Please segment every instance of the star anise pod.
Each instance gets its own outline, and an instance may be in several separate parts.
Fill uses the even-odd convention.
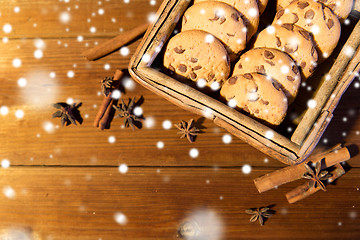
[[[75,125],[77,125],[76,121],[75,112],[76,110],[77,112],[77,108],[81,106],[81,103],[77,104],[75,103],[71,105],[70,105],[66,103],[56,103],[52,105],[56,108],[59,109],[58,111],[52,114],[52,118],[61,118],[61,122],[62,126],[67,125],[70,123],[72,123]]]
[[[321,159],[323,160],[316,162],[315,167],[314,169],[311,165],[314,165],[310,162],[309,162],[304,165],[307,171],[302,177],[310,180],[309,183],[309,187],[312,188],[316,188],[318,185],[323,191],[327,191],[326,190],[325,184],[321,181],[324,181],[328,179],[332,176],[329,172],[325,170],[321,171],[321,169],[322,161],[325,159]]]
[[[113,82],[113,77],[106,77],[101,81],[101,85],[102,93],[106,96],[108,96],[111,90]]]
[[[175,127],[179,129],[179,132],[176,134],[181,134],[180,138],[183,138],[186,137],[190,143],[195,141],[195,137],[198,135],[199,129],[197,129],[194,125],[193,127],[194,120],[192,119],[188,121],[190,122],[186,122],[182,120],[180,123],[176,124],[175,123]]]
[[[258,208],[251,208],[244,211],[248,214],[254,215],[250,218],[249,222],[254,222],[258,220],[259,220],[260,225],[262,226],[264,225],[264,221],[265,217],[266,219],[272,216],[272,214],[269,207],[262,207]]]
[[[131,99],[130,98],[127,106],[122,98],[121,101],[122,102],[119,106],[113,105],[113,106],[116,110],[120,112],[119,114],[115,116],[115,118],[122,117],[120,118],[124,118],[124,125],[125,127],[129,127],[129,126],[134,130],[136,126],[136,122],[140,122],[140,118],[133,113],[133,111],[135,104],[135,97]]]

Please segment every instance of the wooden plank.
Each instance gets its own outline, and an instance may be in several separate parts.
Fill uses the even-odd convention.
[[[116,36],[120,31],[124,31],[133,28],[142,23],[146,23],[151,15],[155,13],[161,2],[162,1],[133,0],[126,3],[125,1],[91,1],[85,0],[69,1],[47,0],[36,0],[32,1],[22,0],[16,1],[7,1],[1,5],[1,22],[12,25],[12,30],[10,33],[0,32],[0,38],[6,37],[10,39],[14,38],[18,38],[22,39],[27,38],[76,38],[80,35],[86,39],[94,37],[100,37],[107,38]],[[91,30],[95,27],[95,31]]]
[[[0,218],[1,234],[12,229],[25,229],[45,239],[176,239],[176,233],[179,226],[187,217],[202,212],[214,222],[213,229],[222,230],[221,239],[282,239],[307,238],[355,239],[360,235],[359,222],[359,186],[356,182],[360,172],[358,168],[352,169],[337,181],[336,185],[328,187],[328,191],[318,193],[293,205],[288,204],[284,194],[303,182],[295,182],[260,195],[253,184],[252,179],[266,172],[255,168],[249,175],[242,174],[241,169],[183,168],[129,168],[126,174],[119,173],[117,168],[86,168],[14,167],[2,171],[0,182],[3,191],[1,195]],[[251,207],[271,205],[276,212],[262,227],[257,223],[249,223],[250,215],[245,214],[244,210]],[[116,212],[126,215],[127,222],[123,225],[117,223],[114,218]],[[204,222],[197,214],[195,218],[205,230]]]

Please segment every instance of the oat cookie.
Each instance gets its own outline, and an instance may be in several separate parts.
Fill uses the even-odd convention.
[[[297,65],[300,69],[300,73],[301,73],[304,80],[311,76],[315,69],[317,65],[318,55],[313,41],[311,36],[308,32],[301,28],[295,25],[291,24],[286,24],[280,25],[274,24],[261,31],[258,36],[254,44],[255,48],[265,47],[278,49],[290,55],[295,61]]]
[[[338,18],[342,21],[346,19],[350,13],[352,9],[354,0],[318,0],[316,1],[320,2],[330,8]],[[297,0],[277,0],[277,11],[278,11],[288,6],[288,5]]]
[[[303,0],[299,0],[292,3],[285,8],[277,12],[274,22],[278,24],[282,24],[287,23],[295,24],[312,33],[319,55],[319,62],[321,62],[331,55],[338,42],[340,37],[341,29],[340,23],[338,19],[334,13],[327,7],[320,3],[310,0],[307,1]]]
[[[183,31],[196,29],[205,31],[210,33],[220,40],[225,46],[230,56],[230,60],[235,60],[240,52],[246,47],[246,34],[243,30],[245,26],[239,12],[234,8],[229,5],[222,2],[212,1],[201,2],[194,5],[187,9],[183,16],[182,23],[182,29]]]
[[[200,30],[188,30],[179,33],[170,39],[167,45],[164,57],[164,66],[177,74],[195,81],[200,79],[205,80],[208,86],[212,86],[212,84],[221,86],[224,81],[228,78],[230,71],[229,58],[225,48],[219,40],[210,34]]]
[[[258,28],[259,22],[259,10],[257,2],[257,0],[194,0],[194,4],[196,4],[200,2],[209,1],[218,1],[223,2],[233,7],[237,10],[238,10],[247,28],[247,40],[251,40],[250,39],[256,32]]]
[[[279,83],[282,90],[288,99],[288,103],[291,104],[296,96],[301,82],[301,78],[299,70],[294,60],[287,54],[279,50],[271,48],[255,48],[248,51],[241,55],[239,61],[235,64],[234,68],[233,75],[242,74],[253,72],[259,73],[270,77],[275,80]]]
[[[285,117],[288,105],[286,96],[278,85],[272,79],[257,73],[248,73],[244,74],[240,74],[234,75],[227,80],[222,87],[220,93],[227,101],[234,101],[238,107],[249,113],[250,115],[263,120],[273,125],[279,125]]]

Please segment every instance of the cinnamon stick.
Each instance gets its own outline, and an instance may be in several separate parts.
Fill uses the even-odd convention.
[[[342,148],[323,155],[318,155],[318,157],[310,159],[300,164],[286,167],[265,175],[255,179],[254,180],[255,185],[259,192],[261,193],[274,188],[283,184],[299,179],[306,173],[307,169],[305,168],[305,164],[311,160],[314,164],[315,163],[324,159],[324,166],[321,168],[324,169],[339,163],[350,159],[350,155],[349,150],[345,147]]]
[[[103,101],[95,117],[94,124],[95,127],[99,127],[99,124],[100,122],[103,118],[107,120],[109,116],[105,114],[109,113],[111,113],[107,111],[108,108],[112,108],[112,104],[113,100],[111,92],[103,99]],[[120,81],[116,81],[119,80],[120,80],[124,73],[123,72],[123,71],[117,69],[114,75],[113,79],[115,82],[115,84],[114,89],[118,89],[120,85]]]
[[[315,193],[321,189],[318,185],[316,188],[309,188],[308,182],[294,189],[286,194],[286,197],[289,203],[294,203],[303,199]],[[329,184],[330,183],[334,181],[345,173],[345,171],[341,165],[342,164],[336,164],[335,166],[336,168],[332,171],[331,172],[332,176],[327,180]]]
[[[93,48],[87,50],[82,53],[82,55],[91,61],[94,60],[98,59],[112,52],[133,40],[137,37],[145,32],[149,25],[149,23],[148,23],[141,25],[134,28],[128,31],[124,32],[117,36]]]
[[[113,109],[112,104],[113,106],[114,99],[111,99],[111,100],[104,114],[99,123],[99,128],[100,130],[104,130],[105,129],[108,122],[109,116],[110,118],[110,113]]]

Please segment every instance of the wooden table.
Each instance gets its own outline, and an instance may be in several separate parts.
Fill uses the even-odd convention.
[[[208,239],[358,239],[360,235],[360,155],[355,155],[348,163],[352,168],[325,192],[320,192],[294,204],[289,204],[284,196],[286,192],[301,184],[301,180],[261,194],[258,193],[253,183],[254,178],[283,167],[281,163],[266,156],[213,124],[211,120],[197,116],[178,108],[127,78],[122,98],[143,97],[144,101],[141,107],[145,118],[142,129],[122,128],[123,121],[119,118],[113,119],[110,129],[101,131],[93,127],[93,121],[103,97],[100,92],[100,81],[107,76],[112,76],[117,68],[124,69],[140,41],[135,41],[127,46],[129,53],[117,51],[106,57],[93,62],[86,61],[81,55],[83,51],[103,42],[119,33],[133,28],[151,19],[161,2],[154,0],[117,1],[113,0],[17,0],[1,2],[0,10],[0,67],[0,120],[0,159],[2,166],[0,170],[0,239],[176,239],[179,226],[188,218],[200,224],[201,231],[209,233]],[[360,144],[359,93],[360,79],[356,78],[343,97],[316,151],[328,148],[340,142],[348,144]],[[56,102],[83,103],[79,109],[84,121],[80,124],[62,127],[58,118],[50,118],[57,109],[51,105]],[[195,118],[202,131],[194,143],[190,143],[185,139],[179,139],[174,123]],[[269,205],[277,212],[262,227],[257,223],[251,223],[244,209]],[[251,165],[251,172],[246,174],[242,170],[244,165]],[[170,129],[165,129],[166,121],[170,121]]]

